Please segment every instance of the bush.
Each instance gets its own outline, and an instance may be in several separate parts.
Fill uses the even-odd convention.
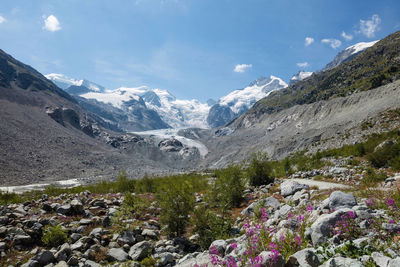
[[[181,236],[184,232],[187,224],[189,220],[189,214],[193,211],[195,202],[195,198],[193,193],[191,184],[189,182],[179,179],[177,180],[172,180],[167,184],[162,184],[160,187],[156,196],[158,201],[161,208],[161,213],[160,220],[166,227],[168,234],[172,234],[177,236]]]
[[[214,184],[209,196],[210,200],[215,203],[219,203],[222,208],[227,209],[225,208],[239,207],[243,199],[244,183],[243,174],[240,167],[236,165],[231,165],[225,169],[216,171],[215,173],[216,177]]]
[[[126,172],[125,171],[121,171],[118,175],[115,185],[117,192],[122,192],[120,193],[127,192],[134,192],[135,188],[135,180],[129,180]]]
[[[42,241],[45,246],[50,247],[56,247],[62,244],[64,244],[67,240],[67,235],[60,225],[55,225],[57,226],[47,226],[45,229],[42,237]]]
[[[273,182],[274,181],[274,177],[272,177],[272,169],[268,160],[268,156],[265,154],[258,153],[253,155],[251,159],[250,164],[247,170],[247,173],[250,185],[255,186],[257,186],[269,184]]]
[[[372,168],[368,168],[366,171],[366,174],[361,181],[362,181],[363,184],[368,185],[373,185],[380,182],[385,181],[385,179],[388,177],[383,173],[381,173],[377,174]]]
[[[204,206],[199,206],[195,210],[192,222],[194,226],[194,232],[200,236],[198,242],[202,249],[208,249],[210,245],[214,240],[221,239],[229,239],[232,227],[232,223],[229,216],[220,216],[215,214]]]

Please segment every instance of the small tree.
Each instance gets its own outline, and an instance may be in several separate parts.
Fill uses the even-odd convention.
[[[258,152],[260,153],[253,154],[248,168],[247,173],[250,185],[254,186],[258,186],[268,184],[273,182],[274,181],[274,177],[272,177],[272,169],[268,160],[268,158],[267,154],[265,154]]]
[[[243,199],[244,184],[243,175],[240,167],[236,165],[230,165],[225,169],[216,171],[216,177],[214,185],[210,193],[211,193],[210,197],[213,202],[219,202],[223,209],[235,207],[239,207]]]
[[[230,216],[220,216],[214,213],[208,209],[203,205],[202,205],[195,209],[193,218],[194,232],[200,236],[198,242],[203,249],[208,249],[210,245],[214,240],[221,239],[226,239],[230,237],[230,233],[232,228],[232,224]]]
[[[167,184],[162,184],[158,190],[157,199],[161,208],[161,214],[160,219],[162,223],[166,225],[167,232],[177,236],[181,236],[184,232],[187,224],[189,220],[189,214],[193,211],[195,203],[195,199],[194,195],[192,191],[192,187],[189,183],[178,180]]]

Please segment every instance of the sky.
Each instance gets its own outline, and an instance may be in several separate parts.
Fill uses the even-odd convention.
[[[203,102],[210,98],[217,99],[236,89],[243,88],[258,77],[274,75],[289,83],[290,78],[300,70],[313,71],[323,68],[340,51],[353,44],[381,39],[400,29],[400,1],[395,0],[225,0],[36,0],[1,0],[0,11],[0,48],[17,59],[35,68],[43,74],[60,73],[79,79],[87,79],[109,88],[146,86],[168,90],[178,98],[189,99],[195,98]]]

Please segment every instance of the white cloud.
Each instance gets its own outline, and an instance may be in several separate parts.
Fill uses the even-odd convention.
[[[60,30],[61,30],[60,24],[58,20],[54,15],[51,15],[44,19],[45,26],[44,24],[43,30],[44,29],[53,32]]]
[[[305,40],[305,46],[309,46],[310,45],[315,41],[314,38],[310,37],[306,37]]]
[[[343,43],[339,40],[335,39],[322,39],[321,42],[327,44],[328,44],[334,49],[339,48],[342,44]]]
[[[5,21],[6,23],[6,19],[2,16],[0,16],[0,24],[4,23]]]
[[[349,34],[347,34],[343,31],[341,35],[346,41],[351,41],[353,39],[353,35]]]
[[[239,64],[235,66],[234,71],[234,72],[241,73],[245,72],[247,69],[252,68],[252,64]]]
[[[301,62],[296,64],[298,65],[296,66],[303,68],[310,66],[309,65],[309,63],[307,62]]]
[[[366,36],[366,37],[371,38],[375,37],[375,33],[380,30],[379,24],[380,26],[381,21],[380,17],[378,15],[374,14],[371,18],[370,20],[360,20],[360,30],[359,32]]]

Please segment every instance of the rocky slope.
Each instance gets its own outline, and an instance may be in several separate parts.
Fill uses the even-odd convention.
[[[392,82],[399,78],[400,68],[399,66],[400,62],[398,46],[400,42],[400,32],[396,32],[378,42],[373,46],[367,49],[348,62],[339,65],[338,67],[320,72],[302,81],[300,81],[284,89],[272,93],[255,104],[248,114],[238,120],[242,120],[247,116],[261,116],[266,113],[270,114],[285,109],[298,105],[309,104],[322,100],[326,100],[341,96],[349,95],[355,92],[370,90]]]
[[[160,141],[140,137],[134,134],[123,134],[114,132],[108,129],[118,130],[114,124],[108,123],[107,116],[115,116],[119,113],[107,113],[107,108],[100,111],[105,113],[100,116],[88,111],[92,106],[86,105],[87,109],[82,107],[75,98],[59,88],[39,73],[30,67],[21,63],[0,50],[0,145],[1,149],[0,158],[0,178],[4,185],[40,182],[77,178],[94,179],[110,178],[122,169],[126,169],[129,173],[141,176],[147,173],[156,173],[172,171],[180,171],[184,168],[191,168],[191,161],[200,157],[197,149],[184,145],[173,151],[165,151],[159,145]],[[136,115],[134,109],[131,109],[132,116]]]
[[[371,90],[350,95],[346,97],[340,97],[327,101],[321,101],[311,104],[297,105],[273,114],[266,113],[261,116],[249,113],[223,128],[207,132],[203,131],[199,132],[200,139],[210,150],[202,166],[218,168],[233,162],[240,162],[246,159],[251,154],[258,151],[263,151],[268,153],[270,157],[279,158],[295,151],[306,149],[327,149],[330,145],[338,147],[346,143],[352,143],[360,141],[365,133],[361,127],[362,122],[373,117],[379,117],[380,112],[390,109],[400,108],[400,81],[396,82]]]

